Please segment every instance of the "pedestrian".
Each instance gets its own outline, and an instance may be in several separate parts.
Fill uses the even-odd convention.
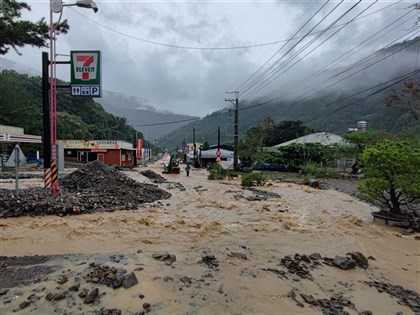
[[[187,176],[188,178],[190,170],[190,166],[188,163],[185,169]]]

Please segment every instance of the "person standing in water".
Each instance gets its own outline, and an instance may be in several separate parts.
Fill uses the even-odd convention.
[[[190,171],[190,166],[188,163],[185,169],[185,170],[188,178]]]

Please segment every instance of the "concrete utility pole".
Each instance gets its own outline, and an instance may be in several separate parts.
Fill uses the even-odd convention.
[[[217,148],[220,152],[220,125],[218,128],[218,137]]]
[[[238,122],[239,102],[239,91],[235,91],[233,92],[225,92],[228,94],[235,94],[235,98],[233,99],[225,99],[225,101],[229,101],[230,102],[235,106],[234,125],[234,154],[233,169],[236,170],[238,166],[238,143],[239,137],[238,128],[239,120]]]
[[[197,166],[196,163],[197,165],[196,151],[196,147],[195,132],[196,131],[194,127],[193,130],[193,155],[194,165]]]

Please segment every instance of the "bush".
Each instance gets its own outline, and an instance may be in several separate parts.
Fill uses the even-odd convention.
[[[263,173],[259,172],[252,172],[254,173],[244,174],[241,180],[241,185],[244,186],[251,187],[249,186],[254,186],[263,185],[265,181],[265,176]]]
[[[312,162],[308,162],[300,167],[302,174],[314,177],[320,177],[327,176],[332,173],[330,168],[324,167],[318,164]]]
[[[380,144],[369,148],[364,151],[361,156],[362,169],[365,177],[361,182],[358,188],[360,198],[367,201],[374,202],[378,202],[388,209],[392,214],[401,214],[402,210],[407,210],[415,208],[415,204],[419,202],[420,198],[420,149],[411,143],[403,141],[391,141],[387,140]]]
[[[221,166],[217,164],[215,164],[209,171],[208,180],[223,179],[227,176],[227,172]]]

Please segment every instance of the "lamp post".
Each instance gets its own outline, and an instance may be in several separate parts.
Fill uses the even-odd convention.
[[[58,179],[57,156],[57,141],[56,124],[57,120],[56,107],[56,90],[57,86],[56,81],[56,41],[57,29],[60,23],[63,12],[63,6],[76,6],[93,9],[96,14],[98,10],[96,3],[91,0],[80,0],[73,3],[65,3],[61,0],[50,0],[50,14],[49,37],[50,42],[49,87],[49,103],[50,135],[50,172],[51,184],[50,186],[52,195],[57,195],[58,191]],[[60,14],[58,20],[54,24],[54,13]]]

